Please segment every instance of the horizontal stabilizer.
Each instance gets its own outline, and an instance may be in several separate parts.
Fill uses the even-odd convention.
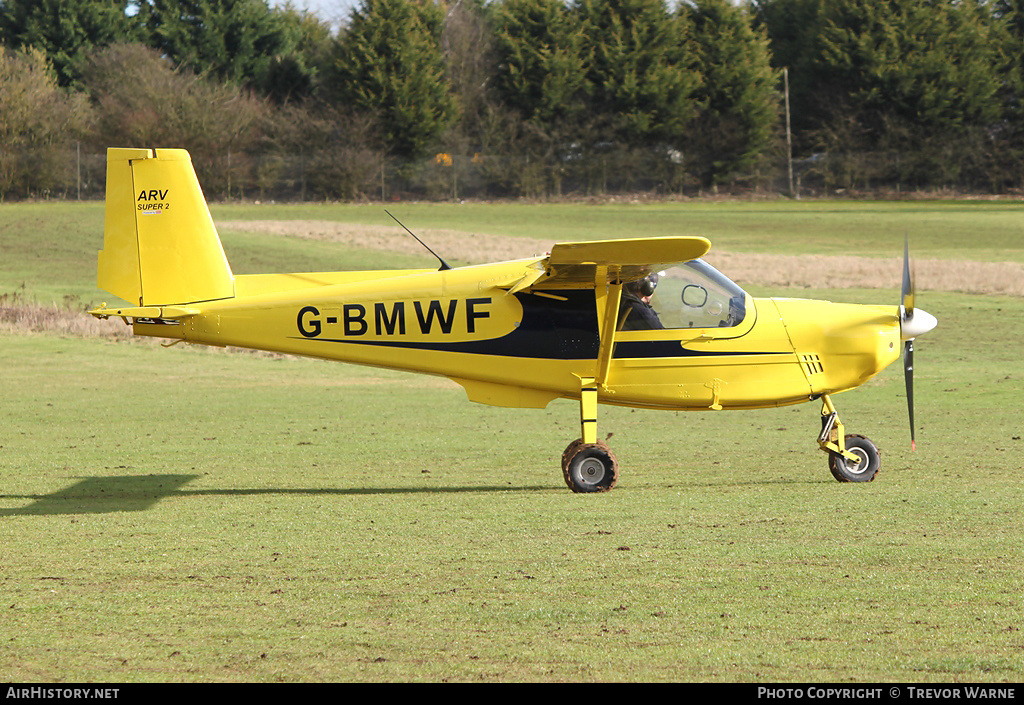
[[[174,306],[160,307],[135,307],[107,308],[104,303],[100,308],[90,310],[88,313],[98,318],[118,317],[138,319],[136,318],[171,320],[179,320],[200,314],[200,310],[191,308]]]

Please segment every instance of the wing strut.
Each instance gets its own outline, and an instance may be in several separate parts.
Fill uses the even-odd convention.
[[[595,381],[598,385],[604,387],[607,383],[615,343],[615,338],[622,287],[622,283],[618,276],[618,268],[599,265],[596,269],[595,278],[595,292],[600,320],[600,343]]]
[[[615,333],[617,325],[619,304],[621,298],[622,284],[618,277],[617,266],[597,265],[595,275],[595,293],[600,332],[600,340],[595,377],[577,375],[581,381],[580,404],[581,438],[584,444],[592,445],[597,443],[597,406],[599,389],[606,387],[615,343]]]

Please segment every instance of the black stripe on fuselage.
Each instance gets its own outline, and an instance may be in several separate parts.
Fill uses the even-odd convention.
[[[290,337],[303,340],[397,348],[538,359],[597,359],[600,343],[593,289],[582,290],[560,290],[550,293],[558,298],[521,293],[516,295],[523,308],[523,319],[515,330],[501,337],[485,340],[450,342],[439,341],[367,340],[356,338]],[[621,341],[616,344],[612,358],[668,358],[775,354],[771,352],[697,351],[685,349],[679,340],[654,340],[650,341]]]

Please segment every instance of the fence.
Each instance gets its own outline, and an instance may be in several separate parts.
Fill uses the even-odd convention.
[[[444,151],[414,162],[400,162],[367,148],[351,147],[329,149],[307,154],[284,154],[272,151],[227,151],[222,154],[191,154],[204,192],[210,200],[297,201],[387,201],[420,200],[446,201],[518,198],[538,199],[650,195],[660,197],[701,196],[709,193],[688,171],[684,155],[669,149],[631,149],[611,144],[587,150],[566,149],[560,157],[543,159],[526,153],[496,154]],[[789,165],[782,155],[764,159],[756,168],[712,189],[716,192],[806,197],[856,192],[900,196],[923,185],[901,176],[902,155],[886,152],[867,152],[852,154],[817,155],[793,162],[793,181],[788,180]],[[105,184],[105,153],[79,145],[0,153],[0,199],[45,198],[90,200],[103,199]],[[1006,187],[959,179],[938,186],[953,191],[991,192]]]

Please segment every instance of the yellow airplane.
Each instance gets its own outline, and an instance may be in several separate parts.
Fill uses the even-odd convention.
[[[188,153],[182,149],[108,149],[104,244],[98,259],[98,286],[131,304],[124,307],[101,307],[89,312],[98,318],[121,317],[137,334],[216,346],[237,346],[443,376],[461,384],[471,401],[503,407],[542,408],[557,397],[579,400],[581,433],[562,454],[563,479],[574,493],[611,490],[619,476],[617,457],[596,433],[599,403],[656,409],[695,410],[758,409],[818,400],[822,403],[819,447],[828,454],[831,473],[840,482],[872,481],[880,467],[878,448],[863,436],[846,434],[830,397],[861,385],[898,358],[903,343],[912,440],[914,433],[912,382],[913,339],[936,326],[935,317],[916,308],[905,248],[903,302],[900,306],[857,305],[787,298],[753,298],[700,258],[711,248],[703,237],[659,237],[556,244],[549,254],[520,260],[452,268],[428,269],[232,275]]]

